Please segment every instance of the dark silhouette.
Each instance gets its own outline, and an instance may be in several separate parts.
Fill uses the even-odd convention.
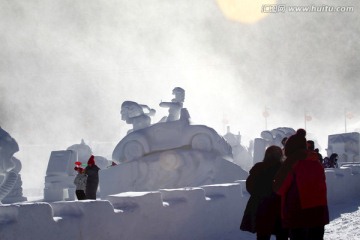
[[[338,162],[337,164],[338,159],[338,155],[337,153],[333,153],[330,155],[329,162],[329,166],[327,167],[332,168],[338,168]]]
[[[318,159],[317,154],[313,151],[307,150],[306,133],[305,129],[298,129],[296,133],[289,138],[285,146],[285,153],[287,157],[285,161],[280,168],[274,180],[274,191],[280,195],[282,200],[282,205],[281,210],[283,227],[288,228],[291,240],[323,240],[324,232],[324,225],[329,224],[329,216],[327,202],[327,193],[324,169]]]
[[[277,240],[288,239],[286,230],[282,229],[281,225],[280,208],[280,197],[273,192],[272,186],[274,177],[281,165],[282,161],[282,149],[277,146],[270,146],[266,151],[263,161],[255,164],[250,171],[250,174],[246,181],[246,187],[251,196],[247,204],[240,227],[241,230],[256,233],[258,240],[263,239],[269,240],[272,234],[275,235]]]
[[[318,155],[319,160],[322,165],[323,163],[323,157],[320,153],[318,148],[315,148],[315,151]]]
[[[319,153],[319,149],[317,148],[315,148],[315,144],[314,141],[310,140],[307,140],[307,149],[316,153],[321,164],[323,162],[323,158],[321,154]]]
[[[96,194],[99,182],[98,171],[101,169],[96,165],[95,164],[95,160],[93,155],[91,155],[88,161],[88,165],[85,170],[86,173],[88,177],[87,178],[86,191],[86,195],[87,199],[96,199]]]
[[[330,164],[330,160],[329,157],[325,157],[323,160],[323,163],[322,164],[324,168],[329,168]]]

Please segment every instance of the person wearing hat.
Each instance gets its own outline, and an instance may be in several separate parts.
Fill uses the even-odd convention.
[[[86,193],[85,191],[87,199],[95,199],[96,201],[96,193],[98,188],[99,180],[98,172],[100,169],[95,163],[95,157],[92,155],[91,155],[88,161],[88,165],[85,170],[86,173],[88,177],[87,176]]]
[[[76,191],[75,192],[78,200],[85,200],[86,198],[85,189],[86,191],[87,176],[85,173],[85,169],[84,169],[80,167],[75,167],[74,170],[78,172],[74,180],[74,183],[76,187]]]
[[[280,196],[274,193],[272,187],[273,180],[282,163],[282,159],[283,153],[280,147],[274,145],[267,147],[263,161],[255,164],[249,172],[249,176],[246,181],[246,190],[250,193],[250,197],[246,206],[240,227],[241,230],[256,233],[257,237],[257,240],[270,240],[272,235],[276,235],[276,240],[288,240],[288,234],[287,230],[282,228],[281,224],[280,209]]]
[[[281,215],[283,227],[289,229],[290,240],[323,240],[324,234],[324,226],[329,223],[329,215],[327,201],[327,192],[325,174],[324,170],[315,152],[307,149],[306,132],[304,129],[298,129],[294,135],[290,136],[285,145],[285,151],[286,159],[280,168],[274,179],[273,188],[276,193],[280,195],[281,199]]]

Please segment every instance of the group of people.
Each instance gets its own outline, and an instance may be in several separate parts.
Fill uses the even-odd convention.
[[[337,153],[333,153],[328,157],[323,158],[321,154],[319,153],[319,149],[315,147],[314,141],[310,140],[308,140],[307,143],[308,150],[314,151],[317,153],[319,160],[325,169],[326,168],[338,168],[338,162],[337,164],[338,159],[338,155]]]
[[[292,240],[323,240],[325,225],[329,223],[329,215],[327,203],[327,194],[325,174],[324,168],[319,160],[319,156],[317,152],[309,146],[306,137],[306,131],[303,129],[298,129],[296,133],[284,141],[284,149],[277,146],[271,146],[266,149],[265,155],[263,161],[258,163],[253,166],[246,181],[246,187],[250,197],[244,212],[243,218],[240,227],[241,230],[256,233],[258,240],[269,240],[271,235],[275,235],[277,240],[286,240],[290,238]]]
[[[100,169],[95,163],[95,156],[91,155],[87,163],[87,164],[86,168],[81,168],[83,167],[77,166],[73,169],[78,172],[74,180],[74,183],[76,187],[76,191],[75,192],[78,200],[93,199],[97,200],[96,199],[96,193],[98,188],[99,180],[98,172]]]
[[[331,157],[326,157],[324,158],[322,163],[325,169],[326,168],[336,168],[340,167],[338,165],[338,155],[337,153],[333,153],[329,156]]]

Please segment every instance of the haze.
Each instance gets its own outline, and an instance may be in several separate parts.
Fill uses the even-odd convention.
[[[354,6],[354,12],[342,13],[286,13],[268,14],[259,20],[248,23],[232,20],[226,17],[215,0],[187,0],[113,1],[109,0],[51,1],[39,0],[35,1],[0,1],[0,125],[16,139],[20,146],[20,152],[16,155],[22,160],[25,185],[31,187],[43,184],[43,174],[39,179],[26,180],[38,171],[44,173],[51,150],[65,149],[72,144],[79,143],[82,138],[87,142],[117,142],[124,136],[129,128],[120,118],[120,106],[123,101],[129,100],[144,104],[157,110],[153,123],[168,113],[159,107],[159,101],[171,101],[173,87],[183,87],[186,91],[185,106],[189,111],[194,124],[203,124],[214,128],[221,134],[225,133],[225,125],[230,125],[232,133],[240,132],[244,137],[243,145],[248,145],[247,141],[260,136],[260,132],[265,129],[264,108],[268,109],[267,129],[281,127],[304,128],[304,111],[313,118],[305,124],[310,137],[318,140],[322,152],[326,147],[328,134],[344,132],[344,112],[351,112],[354,117],[347,120],[347,131],[356,131],[359,127],[360,54],[359,1],[332,1],[284,0],[278,2],[289,5],[331,5]],[[36,154],[30,150],[34,146],[47,146],[47,151]]]

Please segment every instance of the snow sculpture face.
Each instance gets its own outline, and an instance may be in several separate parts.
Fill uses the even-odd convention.
[[[127,123],[131,123],[131,119],[135,117],[137,117],[144,114],[143,110],[141,106],[135,102],[129,101],[124,101],[121,107],[121,119],[126,121]]]
[[[14,153],[15,153],[20,150],[19,149],[17,142],[4,130],[0,127],[0,174],[3,174],[8,172],[15,168],[15,164],[12,159]]]
[[[175,87],[177,88],[174,88],[172,93],[174,94],[172,95],[175,95],[175,98],[171,101],[176,102],[182,102],[180,103],[184,102],[185,98],[185,90],[179,87]]]

